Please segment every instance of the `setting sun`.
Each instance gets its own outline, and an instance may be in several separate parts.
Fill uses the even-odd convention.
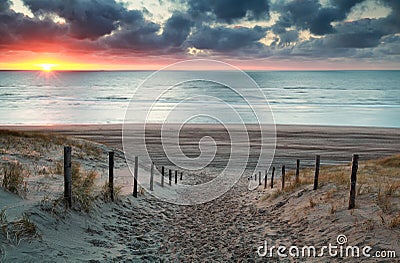
[[[52,71],[52,70],[55,65],[56,64],[42,64],[40,65],[42,69],[42,70],[48,72]]]

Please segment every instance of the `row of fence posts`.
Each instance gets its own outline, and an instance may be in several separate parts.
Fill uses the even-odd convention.
[[[71,153],[72,151],[70,146],[64,146],[64,198],[68,207],[72,207],[72,168]],[[353,154],[350,182],[350,188],[349,209],[353,209],[355,205],[356,183],[357,179],[358,161],[359,156],[357,154]],[[114,152],[109,152],[109,192],[111,201],[114,201]],[[315,155],[315,169],[313,190],[318,190],[318,181],[320,165],[320,155]],[[135,160],[133,186],[133,196],[138,197],[138,184],[137,180],[138,176],[138,158],[136,155]],[[154,191],[154,174],[155,166],[152,162],[150,172],[150,190]],[[296,164],[295,183],[299,183],[300,160],[296,159]],[[282,190],[285,188],[285,165],[282,165],[281,171],[282,173],[281,178]],[[161,187],[164,187],[165,167],[161,166]],[[275,168],[273,165],[272,172],[270,186],[272,190],[274,186],[274,180]],[[268,171],[266,170],[264,180],[264,188],[267,188]],[[172,186],[172,170],[169,168],[169,185]],[[260,171],[258,176],[259,184],[260,186],[262,184],[261,171]],[[178,171],[175,169],[175,185],[178,181]],[[183,171],[180,174],[180,180],[183,180]],[[255,180],[257,180],[257,174],[255,174]]]
[[[65,146],[64,149],[64,198],[66,203],[68,207],[72,207],[72,161],[71,156],[72,150],[70,146]],[[110,151],[109,154],[109,173],[108,188],[111,201],[114,201],[114,152]],[[136,155],[135,160],[134,172],[133,185],[133,196],[136,197],[138,196],[138,180],[137,182],[138,174],[138,158]],[[150,191],[154,191],[154,178],[155,166],[152,162],[150,170]],[[164,187],[165,168],[163,165],[161,168],[161,187]],[[169,169],[169,185],[172,185],[172,171],[173,170]],[[175,184],[179,183],[178,182],[178,172],[176,169],[174,173]],[[184,179],[182,170],[180,173],[180,180]]]
[[[357,179],[358,162],[359,156],[358,154],[353,154],[352,162],[352,166],[350,180],[350,193],[349,204],[348,208],[351,209],[355,208],[356,183]],[[320,165],[320,155],[315,155],[315,170],[314,177],[313,190],[318,190],[318,184]],[[296,161],[295,184],[298,184],[300,181],[300,159],[297,159]],[[284,190],[285,184],[285,176],[286,172],[285,165],[282,165],[281,170],[282,174],[281,175],[281,189]],[[272,170],[272,174],[270,184],[272,190],[274,186],[274,182],[275,168],[273,165]],[[268,177],[268,172],[266,169],[264,179],[264,189],[268,188],[267,187]],[[259,185],[262,185],[261,172],[259,172],[258,181],[259,179]],[[257,174],[255,174],[255,179],[257,182]]]

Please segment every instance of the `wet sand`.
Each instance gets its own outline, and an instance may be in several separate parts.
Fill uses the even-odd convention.
[[[312,166],[316,154],[321,155],[321,164],[337,164],[350,162],[353,154],[360,154],[360,160],[374,159],[398,153],[400,148],[400,128],[352,127],[322,126],[288,125],[277,125],[276,130],[277,137],[276,148],[273,165],[278,166],[284,164],[290,169],[295,166],[296,159],[301,159],[302,166]],[[101,143],[111,147],[122,149],[122,125],[117,124],[109,125],[64,125],[42,126],[0,126],[0,129],[7,129],[41,131],[74,136]],[[225,130],[217,125],[195,125],[187,125],[181,134],[180,140],[187,150],[186,154],[195,156],[198,152],[198,139],[205,135],[212,136],[218,143],[219,150],[222,154],[216,156],[213,167],[223,167],[229,157],[229,139]],[[171,165],[163,153],[159,138],[160,134],[159,125],[150,125],[145,132],[152,158],[156,159],[157,165]],[[259,130],[253,126],[249,126],[249,135],[252,142],[252,150],[250,158],[250,164],[257,156]]]

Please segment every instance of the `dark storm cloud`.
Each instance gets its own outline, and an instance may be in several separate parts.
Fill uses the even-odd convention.
[[[117,3],[113,0],[98,0],[94,1],[86,0],[76,1],[54,0],[23,0],[26,6],[35,14],[40,15],[52,13],[57,15],[65,19],[70,27],[70,34],[74,37],[81,39],[87,38],[91,39],[95,39],[104,35],[109,34],[118,27],[119,21],[123,20],[127,11],[120,3]]]
[[[309,29],[312,34],[319,35],[323,35],[331,33],[335,31],[331,24],[333,21],[342,21],[356,4],[363,2],[365,0],[331,0],[331,7],[323,7],[318,0],[296,0],[288,2],[279,1],[274,7],[281,15],[279,21],[271,28],[275,33],[280,34],[288,27],[295,26],[300,29]]]
[[[391,13],[387,17],[375,19],[369,19],[369,18],[348,22],[338,24],[335,28],[335,34],[326,35],[323,40],[324,46],[328,48],[371,48],[376,47],[381,44],[381,39],[385,36],[389,36],[393,34],[400,33],[400,1],[384,0],[385,4],[392,9]]]
[[[231,23],[236,20],[246,18],[249,20],[264,20],[268,19],[269,15],[269,0],[217,0],[187,0],[189,14],[196,19],[204,17],[204,14],[211,13],[218,20],[224,22]]]
[[[382,44],[382,40],[386,37],[400,32],[400,1],[396,0],[380,0],[381,4],[385,5],[391,9],[391,13],[386,17],[364,19],[348,22],[343,21],[355,5],[363,2],[363,0],[356,0],[352,1],[344,0],[331,0],[329,6],[322,6],[318,0],[296,0],[288,2],[279,1],[273,8],[280,12],[280,18],[271,28],[272,32],[279,36],[279,40],[275,40],[271,46],[277,46],[281,48],[273,51],[278,55],[312,57],[356,57],[360,56],[365,57],[378,55],[373,49],[380,50],[381,56],[386,54],[384,51],[378,48]],[[296,34],[292,28],[293,26],[299,30],[309,29],[311,33],[321,36],[321,38],[311,38],[310,40],[302,41],[296,40]],[[388,50],[397,50],[396,44],[386,44]],[[287,47],[294,41],[298,42],[292,47]],[[339,22],[333,26],[331,22]]]
[[[339,48],[363,48],[376,47],[380,42],[381,37],[387,33],[383,29],[376,25],[381,24],[381,21],[374,19],[363,19],[358,21],[348,22],[336,27],[337,33],[335,34],[329,35],[324,38],[324,43],[326,47]]]
[[[0,0],[0,12],[3,12],[9,9],[10,8],[10,4],[8,0]]]
[[[348,58],[353,57],[357,55],[358,50],[353,48],[335,47],[328,47],[326,43],[324,38],[312,38],[305,41],[299,42],[296,46],[286,47],[282,48],[276,51],[276,54],[284,54],[285,57],[294,57],[310,59],[317,58],[317,59],[334,58],[342,58],[344,57]]]
[[[222,52],[236,50],[242,48],[251,46],[258,49],[262,44],[257,42],[264,37],[266,33],[266,29],[258,26],[256,26],[253,28],[239,27],[235,28],[217,27],[212,28],[208,26],[203,26],[195,31],[192,36],[188,40],[191,45],[198,49],[212,50]]]
[[[365,0],[331,0],[332,5],[336,6],[336,7],[340,12],[340,14],[347,14],[352,8],[353,7],[357,4],[362,2]]]
[[[107,48],[131,49],[133,51],[138,51],[160,49],[164,49],[170,52],[173,48],[177,49],[186,39],[190,32],[190,29],[193,23],[182,13],[176,12],[166,21],[164,26],[144,19],[143,10],[129,10],[121,3],[110,0],[83,0],[77,1],[51,0],[24,0],[24,2],[36,16],[47,16],[56,15],[65,19],[66,23],[69,28],[69,36],[76,39],[88,39],[97,42]],[[163,33],[159,34],[161,28]]]
[[[355,21],[343,23],[335,27],[337,33],[327,35],[321,38],[312,38],[307,41],[299,42],[296,46],[291,49],[290,56],[314,57],[329,58],[342,57],[387,59],[392,60],[399,59],[400,51],[400,37],[395,34],[400,32],[392,27],[383,26],[390,24],[388,18],[381,18],[379,19],[363,19]]]
[[[400,36],[392,35],[388,36],[386,36],[381,39],[381,45],[372,51],[376,54],[375,55],[379,56],[383,55],[392,56],[399,55],[400,53]]]
[[[56,24],[50,19],[38,19],[25,16],[10,9],[11,6],[9,1],[5,0],[0,0],[0,45],[13,45],[18,46],[18,49],[24,48],[26,49],[33,48],[30,46],[23,46],[26,41],[38,40],[48,42],[55,40],[58,36],[64,34],[68,28],[64,26]]]
[[[276,38],[271,45],[272,46],[287,46],[291,44],[296,43],[298,40],[298,36],[299,34],[297,30],[285,30],[279,33],[279,38]]]
[[[162,37],[162,41],[166,43],[165,44],[173,46],[179,46],[185,41],[189,34],[192,26],[193,26],[193,22],[187,18],[184,14],[180,13],[174,13],[167,21],[164,27]]]
[[[105,37],[101,41],[111,48],[116,48],[138,50],[146,50],[148,51],[160,49],[165,49],[164,52],[172,52],[183,51],[179,48],[188,37],[193,22],[187,18],[183,13],[174,13],[165,23],[162,34],[157,33],[161,30],[160,25],[147,21],[142,18],[141,20],[137,20],[133,23],[126,24],[121,30],[110,36]]]
[[[282,46],[274,51],[275,56],[292,57],[331,58],[341,58],[345,57],[349,58],[370,59],[384,59],[394,61],[399,60],[400,50],[400,37],[396,34],[400,33],[400,1],[394,0],[381,0],[380,3],[390,8],[391,10],[388,16],[380,18],[368,18],[347,22],[340,21],[333,29],[333,32],[322,37],[318,38],[314,38],[304,41],[300,41],[294,46],[288,47]],[[351,3],[347,3],[336,1],[336,8],[344,12],[351,9]],[[302,24],[295,20],[286,21],[281,18],[276,25],[283,25],[278,33],[282,34],[286,33],[284,24],[291,24],[290,21],[296,21],[296,25]],[[298,15],[295,17],[308,17]],[[324,9],[320,8],[319,13]],[[309,0],[308,4],[312,3]]]
[[[393,10],[391,12],[386,18],[380,19],[383,20],[383,21],[381,26],[385,28],[388,32],[389,31],[393,33],[397,33],[400,32],[400,1],[398,0],[381,0],[382,3]]]

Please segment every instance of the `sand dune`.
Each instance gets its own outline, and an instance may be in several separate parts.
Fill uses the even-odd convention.
[[[350,245],[371,246],[375,250],[394,250],[400,256],[399,228],[388,226],[400,209],[399,204],[400,187],[395,189],[390,198],[393,211],[387,214],[379,203],[377,194],[361,191],[357,199],[358,205],[355,210],[347,210],[347,188],[333,183],[323,183],[318,191],[312,191],[310,185],[306,184],[276,195],[280,182],[276,181],[275,190],[259,188],[254,191],[247,191],[247,174],[229,191],[221,197],[205,204],[190,206],[178,206],[161,201],[144,192],[137,198],[131,197],[131,178],[120,152],[121,142],[121,127],[117,125],[85,126],[64,125],[47,127],[7,127],[8,129],[41,131],[64,135],[71,135],[96,142],[90,154],[85,154],[77,145],[75,159],[81,163],[83,169],[94,169],[99,173],[96,182],[98,193],[107,178],[107,152],[112,149],[117,150],[116,176],[123,187],[123,194],[116,203],[105,202],[100,198],[95,199],[89,213],[78,209],[64,210],[63,206],[54,206],[53,202],[62,192],[62,175],[51,170],[62,157],[62,147],[65,141],[53,142],[48,146],[37,146],[28,138],[21,138],[12,142],[15,147],[4,148],[5,141],[1,142],[1,163],[19,161],[32,171],[28,181],[28,196],[24,199],[0,189],[0,209],[6,212],[8,220],[1,223],[3,227],[7,225],[8,233],[15,234],[16,225],[25,213],[36,228],[36,236],[26,235],[19,239],[1,233],[0,260],[6,262],[58,262],[62,261],[111,262],[191,262],[250,262],[281,261],[280,257],[265,258],[257,256],[257,249],[266,240],[272,244],[321,246],[335,242],[339,234],[347,235]],[[314,154],[321,154],[322,166],[329,164],[349,163],[352,153],[359,153],[362,161],[398,153],[400,142],[400,129],[334,127],[278,126],[277,150],[273,165],[287,164],[289,174],[298,157],[305,167],[313,165]],[[198,183],[213,177],[228,157],[223,154],[202,176],[187,174],[179,184]],[[189,151],[196,152],[197,144],[192,140],[196,130],[198,135],[202,133],[198,127],[189,127],[183,139],[189,146]],[[291,259],[297,262],[332,262],[341,259],[323,257]],[[154,157],[163,165],[170,165],[163,157],[156,139],[152,144]],[[203,125],[223,142],[221,131]],[[341,258],[347,262],[364,262],[366,258]],[[90,142],[67,138],[64,140],[75,140],[76,145]],[[155,139],[159,131],[155,128],[150,131]],[[400,174],[395,174],[394,185],[400,180]],[[39,173],[37,168],[48,170],[46,174]],[[380,260],[370,258],[366,261],[377,262]],[[144,167],[139,173],[148,172]]]

